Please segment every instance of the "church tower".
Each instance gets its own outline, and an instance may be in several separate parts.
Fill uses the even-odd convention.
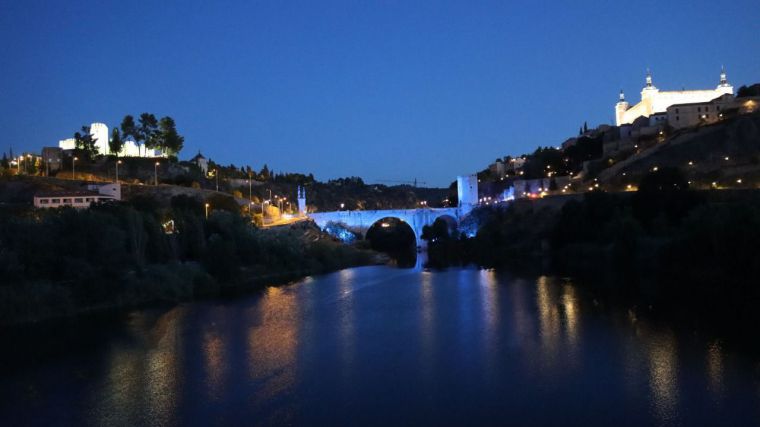
[[[619,95],[619,100],[615,107],[616,126],[620,126],[624,121],[624,116],[625,112],[629,109],[629,103],[625,100],[625,96],[622,88]]]
[[[299,216],[305,216],[307,212],[306,205],[306,201],[305,190],[306,189],[301,186],[297,186],[297,192],[298,212]]]

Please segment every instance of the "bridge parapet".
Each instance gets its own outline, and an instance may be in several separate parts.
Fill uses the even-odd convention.
[[[463,215],[459,208],[426,208],[420,209],[376,210],[352,210],[311,213],[307,215],[323,230],[331,222],[342,223],[351,228],[361,232],[365,236],[370,227],[384,218],[396,218],[408,224],[413,230],[418,247],[424,247],[426,243],[421,237],[424,225],[430,225],[438,218],[447,216],[452,218],[458,225]]]

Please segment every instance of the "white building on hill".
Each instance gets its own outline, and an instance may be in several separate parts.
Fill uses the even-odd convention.
[[[646,85],[641,92],[641,101],[632,107],[626,102],[622,90],[620,94],[620,101],[615,105],[616,119],[616,126],[631,124],[639,117],[647,117],[654,116],[661,120],[666,120],[665,115],[669,106],[680,104],[691,104],[708,102],[727,94],[733,95],[733,87],[727,81],[725,70],[721,70],[719,85],[715,89],[672,91],[661,91],[653,85],[651,73],[647,72]]]
[[[148,149],[145,147],[137,144],[132,138],[125,140],[121,150],[118,154],[119,157],[145,157],[149,158],[160,157],[166,157],[160,150],[154,149]],[[107,125],[103,123],[95,122],[90,125],[90,133],[95,140],[95,145],[97,150],[97,154],[102,155],[106,155],[111,154],[109,144],[110,138],[109,129]],[[68,138],[59,141],[59,147],[63,150],[74,150],[76,147],[76,142],[74,138]]]

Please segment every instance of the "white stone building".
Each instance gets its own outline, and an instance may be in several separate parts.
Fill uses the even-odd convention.
[[[111,183],[103,185],[89,185],[87,191],[66,191],[34,194],[33,203],[36,208],[55,208],[68,206],[80,209],[89,208],[92,203],[107,201],[116,201],[121,200],[121,185],[118,183]]]
[[[726,94],[733,95],[733,87],[727,81],[725,70],[721,70],[719,85],[715,89],[699,90],[667,91],[661,91],[653,85],[651,73],[647,73],[645,86],[641,92],[641,101],[634,106],[630,106],[626,100],[623,91],[620,92],[620,101],[615,105],[616,125],[621,126],[632,123],[639,117],[653,117],[651,125],[664,124],[667,119],[665,115],[669,106],[677,104],[688,104],[709,102]]]

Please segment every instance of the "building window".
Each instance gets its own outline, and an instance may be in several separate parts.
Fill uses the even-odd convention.
[[[679,116],[676,116],[676,121],[679,121]]]
[[[698,107],[697,110],[699,112],[701,112],[701,107]]]
[[[40,199],[40,204],[49,204],[49,200],[47,199]]]
[[[71,203],[71,199],[67,198],[64,198],[63,201],[63,203]]]
[[[85,201],[88,202],[92,202],[92,198],[86,198]]]
[[[679,110],[677,107],[675,110],[676,114],[680,113],[679,112]]]
[[[52,199],[52,201],[50,202],[55,203],[60,203],[60,199]]]
[[[84,203],[84,200],[81,198],[75,198],[74,201],[76,203]]]

